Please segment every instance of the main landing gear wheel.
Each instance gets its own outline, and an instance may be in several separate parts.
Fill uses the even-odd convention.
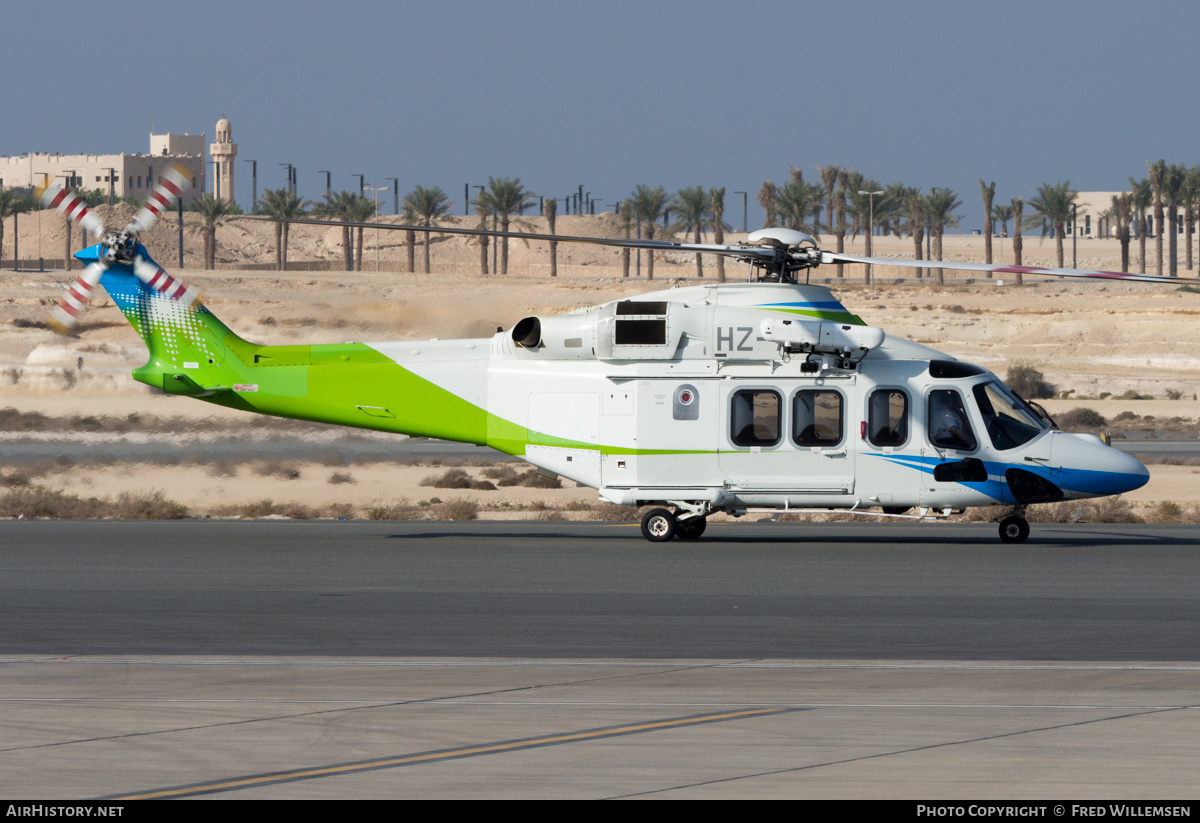
[[[1030,529],[1028,522],[1023,518],[1014,516],[1010,516],[1001,521],[999,528],[999,534],[1002,541],[1006,543],[1023,543],[1029,537]]]
[[[697,516],[678,521],[677,536],[682,539],[695,539],[700,537],[704,533],[707,523],[706,518],[702,516]]]
[[[648,512],[642,519],[641,530],[644,537],[653,542],[667,542],[675,537],[679,529],[679,521],[673,513],[666,509],[656,508]]]

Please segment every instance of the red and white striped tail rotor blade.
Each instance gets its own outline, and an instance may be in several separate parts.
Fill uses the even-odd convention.
[[[1180,279],[1164,276],[1097,270],[1085,270],[1032,266],[1022,266],[944,261],[919,260],[892,258],[869,257],[837,252],[821,252],[821,263],[833,263],[840,262],[916,268],[974,271],[1000,273],[1114,280],[1125,280],[1138,282],[1179,283]]]
[[[55,208],[66,217],[78,223],[84,230],[89,231],[96,237],[100,237],[104,229],[103,222],[99,216],[90,211],[85,200],[76,193],[65,188],[61,184],[51,183],[47,174],[42,185],[38,187],[35,193],[42,208]]]
[[[147,230],[161,217],[162,213],[171,209],[177,200],[181,197],[190,173],[186,167],[179,164],[170,164],[159,178],[153,190],[135,216],[129,227],[130,231],[139,232]]]
[[[93,291],[107,267],[104,263],[94,262],[87,266],[57,305],[49,313],[48,324],[52,330],[65,335],[73,334],[78,325],[78,318],[87,305]]]
[[[134,259],[133,270],[135,275],[152,289],[169,298],[177,301],[185,307],[195,304],[199,306],[203,305],[203,295],[199,290],[167,274],[162,268],[140,256]]]

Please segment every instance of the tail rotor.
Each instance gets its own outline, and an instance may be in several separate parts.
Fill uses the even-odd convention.
[[[113,265],[127,265],[139,279],[156,292],[187,307],[203,305],[200,290],[170,276],[147,256],[138,241],[138,235],[152,227],[165,212],[170,210],[182,195],[190,173],[185,166],[171,163],[159,178],[153,190],[126,229],[119,231],[105,231],[102,219],[87,208],[86,202],[81,196],[46,178],[35,194],[44,208],[54,208],[100,238],[99,260],[91,263],[70,287],[49,316],[47,325],[60,334],[72,334],[78,326],[79,316],[86,307],[92,292],[104,273]]]

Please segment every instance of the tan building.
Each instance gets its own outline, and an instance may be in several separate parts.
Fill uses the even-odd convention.
[[[1099,238],[1116,237],[1116,220],[1104,214],[1112,209],[1112,198],[1126,192],[1079,192],[1076,202],[1077,206],[1077,219],[1080,238]],[[1181,236],[1185,235],[1184,213],[1182,208],[1177,210],[1176,233]],[[1147,211],[1148,237],[1155,236],[1153,205]],[[1138,237],[1135,213],[1131,230],[1131,237]],[[1066,231],[1067,236],[1073,236],[1076,227],[1069,222]],[[1164,206],[1164,219],[1169,219],[1169,211]],[[1197,224],[1192,229],[1197,230]]]
[[[14,156],[0,155],[0,187],[29,189],[38,186],[45,174],[71,188],[83,190],[99,189],[106,193],[111,190],[115,198],[132,197],[140,201],[151,193],[157,177],[169,162],[179,163],[190,171],[190,184],[185,189],[182,197],[185,208],[205,191],[205,135],[151,134],[149,154],[74,155],[33,153]]]

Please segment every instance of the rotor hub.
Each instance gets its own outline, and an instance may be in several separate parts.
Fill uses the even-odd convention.
[[[102,236],[100,242],[102,249],[101,257],[104,262],[110,265],[117,264],[133,264],[138,238],[136,233],[127,229],[116,231],[106,231]]]

